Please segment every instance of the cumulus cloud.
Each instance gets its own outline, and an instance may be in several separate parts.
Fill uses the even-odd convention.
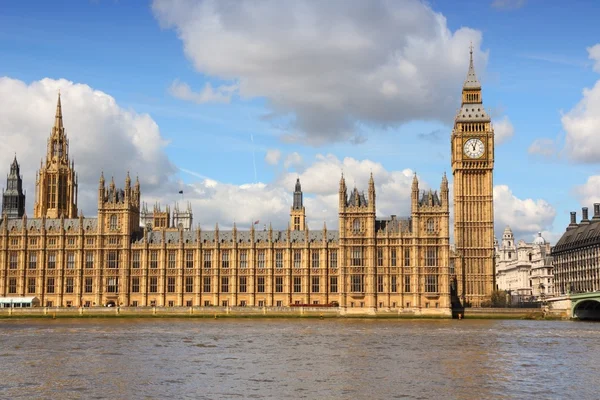
[[[587,49],[589,58],[594,62],[593,66],[593,70],[600,73],[600,43],[588,48]]]
[[[514,128],[508,117],[509,116],[505,116],[500,119],[493,122],[495,138],[495,143],[499,145],[509,140],[514,134]]]
[[[367,191],[370,174],[372,171],[376,186],[378,216],[388,216],[392,214],[403,216],[410,216],[410,203],[411,185],[414,172],[409,169],[398,171],[388,171],[379,163],[368,160],[359,160],[349,157],[342,159],[330,154],[324,155],[318,154],[301,173],[288,169],[270,183],[234,185],[216,181],[206,178],[185,188],[185,200],[190,202],[194,211],[194,220],[205,229],[213,229],[216,222],[223,228],[230,228],[235,220],[239,228],[248,229],[254,220],[260,220],[260,228],[272,222],[274,229],[284,229],[289,221],[289,212],[292,202],[292,195],[297,177],[301,181],[309,229],[322,229],[324,221],[330,229],[338,229],[338,193],[340,177],[343,171],[349,191],[356,187],[361,191]],[[145,196],[144,200],[150,203],[156,201],[171,203],[179,200],[175,190],[159,195]],[[426,191],[430,186],[427,182],[422,181],[419,188]],[[436,190],[441,182],[441,174],[440,181],[432,185]]]
[[[268,149],[265,156],[265,161],[270,165],[277,165],[279,162],[281,158],[281,151],[277,149]]]
[[[360,127],[366,124],[382,127],[397,125],[411,120],[428,119],[451,122],[455,110],[460,101],[460,87],[468,68],[468,48],[471,41],[475,48],[474,57],[479,72],[483,71],[488,55],[480,50],[481,32],[465,27],[450,31],[443,15],[432,10],[426,3],[416,0],[393,2],[381,0],[288,1],[270,0],[258,2],[245,1],[209,0],[201,2],[154,0],[153,13],[163,27],[174,28],[183,43],[185,53],[199,73],[239,85],[236,92],[243,98],[261,97],[267,100],[271,118],[290,121],[283,135],[289,140],[301,140],[313,144],[338,141],[364,142]]]
[[[504,10],[511,10],[518,9],[524,6],[525,5],[527,0],[494,0],[492,3],[492,7],[497,9]]]
[[[516,237],[526,238],[539,232],[544,232],[549,231],[556,215],[556,211],[553,206],[543,199],[539,199],[535,200],[530,198],[524,199],[520,199],[514,195],[511,189],[506,185],[498,185],[494,187],[494,201],[495,229],[496,235],[499,239],[503,231],[507,225],[511,227]]]
[[[115,177],[117,186],[123,186],[126,172],[130,170],[133,180],[138,173],[146,194],[161,189],[176,171],[176,167],[170,162],[164,151],[167,143],[161,135],[159,128],[150,116],[121,108],[112,96],[82,84],[78,84],[65,80],[42,79],[28,84],[20,80],[2,77],[0,84],[0,176],[5,176],[15,152],[20,163],[27,195],[27,214],[32,215],[36,171],[40,166],[40,160],[46,156],[46,144],[54,122],[58,90],[60,89],[65,130],[70,146],[70,159],[75,161],[75,169],[79,178],[79,207],[87,215],[95,215],[97,210],[97,188],[100,172],[104,170],[105,178]]]
[[[585,88],[583,91],[583,97],[575,107],[563,115],[561,119],[562,125],[565,132],[565,142],[564,151],[566,156],[573,161],[584,163],[593,163],[600,162],[600,131],[600,80],[598,80],[592,88]],[[590,59],[595,60],[594,70],[600,72],[600,43],[587,49],[589,54]]]
[[[594,175],[589,177],[585,183],[581,185],[575,186],[574,193],[579,200],[582,205],[591,208],[594,203],[600,203],[600,175]]]
[[[207,82],[201,92],[194,92],[188,84],[175,80],[169,88],[169,93],[173,96],[180,99],[194,102],[199,104],[212,102],[219,103],[229,103],[233,94],[237,90],[237,85],[222,85],[214,89],[211,84]]]

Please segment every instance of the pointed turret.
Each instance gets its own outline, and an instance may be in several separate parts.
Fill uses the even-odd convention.
[[[56,109],[55,118],[54,128],[55,128],[57,132],[61,133],[63,130],[62,108],[61,103],[61,99],[60,90],[58,93],[58,97]]]
[[[464,83],[463,88],[468,89],[480,89],[481,85],[476,75],[474,67],[473,58],[473,47],[471,44],[470,49],[470,62],[468,71],[467,76]]]
[[[371,171],[370,175],[368,187],[368,206],[374,210],[375,208],[375,198],[376,200],[375,185],[374,180],[372,172]]]
[[[449,207],[449,189],[448,182],[445,171],[442,178],[441,186],[440,184],[440,190],[442,206],[446,208],[447,210]]]
[[[411,188],[411,208],[412,212],[414,212],[418,209],[419,199],[419,185],[418,178],[416,172],[414,174],[412,183]]]

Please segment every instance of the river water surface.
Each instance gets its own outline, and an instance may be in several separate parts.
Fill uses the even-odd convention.
[[[599,399],[598,377],[600,358],[600,324],[576,322],[465,320],[430,321],[426,320],[262,319],[121,319],[61,320],[0,320],[0,399],[158,399],[162,398],[185,399],[473,399]]]

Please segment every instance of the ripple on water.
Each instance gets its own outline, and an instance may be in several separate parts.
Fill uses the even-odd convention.
[[[105,320],[65,322],[34,320],[5,321],[0,332],[2,347],[0,369],[3,379],[0,397],[10,399],[69,397],[102,398],[333,398],[410,399],[443,397],[467,399],[535,397],[546,398],[594,398],[595,365],[600,357],[600,346],[594,345],[600,337],[600,325],[539,321],[461,321],[283,320],[245,320],[191,321]]]

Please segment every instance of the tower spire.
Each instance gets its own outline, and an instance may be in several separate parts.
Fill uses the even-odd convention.
[[[60,91],[59,89],[58,96],[57,104],[56,108],[55,121],[54,127],[57,129],[59,134],[60,134],[63,127],[62,113],[61,98]]]
[[[473,56],[473,47],[472,42],[469,48],[470,50],[470,61],[467,76],[464,83],[463,88],[468,89],[478,89],[482,87],[476,75],[474,67]]]

